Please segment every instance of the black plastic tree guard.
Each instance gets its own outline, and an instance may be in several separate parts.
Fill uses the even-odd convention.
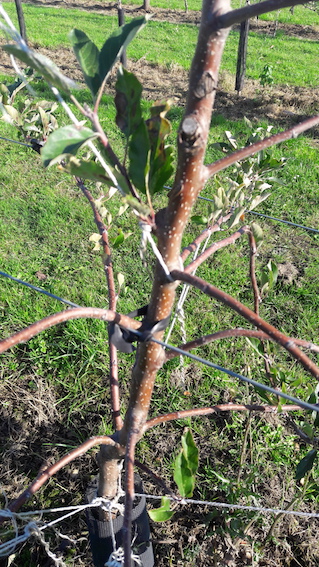
[[[132,519],[133,554],[138,557],[139,562],[132,561],[132,567],[139,565],[143,567],[154,567],[154,560],[152,544],[150,538],[149,518],[146,509],[146,498],[143,496],[135,499],[133,508]],[[97,508],[88,508],[86,511],[86,517],[93,560],[95,567],[104,567],[113,552],[114,552],[110,522],[101,517],[101,510]],[[118,516],[112,520],[114,534],[116,542],[116,548],[122,547],[122,538],[123,516]],[[86,496],[88,502],[92,501],[96,494],[97,484],[95,480],[88,488]],[[135,474],[135,493],[143,494],[143,489],[142,482],[139,476]]]

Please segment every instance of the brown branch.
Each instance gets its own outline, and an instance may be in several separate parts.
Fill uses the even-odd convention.
[[[203,252],[194,260],[187,265],[184,270],[185,273],[191,273],[196,270],[198,266],[199,266],[213,254],[218,250],[229,245],[234,243],[236,240],[249,231],[249,226],[244,226],[237,231],[231,235],[219,241],[214,243]]]
[[[102,239],[102,243],[104,254],[103,262],[107,283],[109,306],[108,304],[109,310],[116,311],[117,299],[115,288],[113,268],[110,246],[109,245],[108,230],[97,208],[93,197],[81,179],[76,176],[76,181],[79,187],[89,202],[93,211],[94,219]],[[110,392],[111,398],[112,417],[114,426],[117,431],[121,429],[123,425],[123,421],[120,414],[120,400],[118,376],[118,365],[117,348],[109,341],[109,364],[110,368],[109,373]]]
[[[318,125],[319,123],[319,115],[316,115],[285,131],[271,136],[239,150],[218,160],[211,164],[205,166],[204,176],[206,181],[212,176],[237,162],[247,158],[248,157],[271,146],[296,137],[307,130]]]
[[[79,308],[74,308],[51,315],[37,322],[7,338],[0,341],[0,354],[12,347],[20,343],[24,343],[41,332],[53,326],[69,320],[83,318],[89,318],[98,319],[110,322],[115,322],[126,329],[138,330],[141,325],[141,323],[125,315],[122,315],[112,311],[104,309],[88,307],[81,307]]]
[[[219,331],[215,333],[206,335],[193,340],[185,344],[179,345],[179,348],[187,352],[193,349],[209,344],[214,341],[226,338],[238,337],[257,338],[260,340],[270,340],[274,341],[274,339],[262,331],[238,328],[230,329]],[[305,340],[289,337],[289,340],[302,347],[310,350],[319,353],[319,346]],[[172,351],[168,351],[166,354],[166,361],[170,360],[180,355]]]
[[[212,30],[227,28],[241,22],[260,15],[262,14],[292,6],[306,4],[308,0],[265,0],[265,1],[246,6],[229,12],[220,16],[214,23]]]
[[[171,275],[175,280],[179,280],[192,285],[206,294],[216,299],[234,310],[252,324],[269,335],[273,340],[282,346],[309,372],[319,380],[319,369],[317,365],[295,345],[293,340],[289,339],[286,335],[262,319],[243,304],[237,300],[221,290],[194,275],[187,274],[178,270],[172,270]]]
[[[145,424],[143,428],[143,433],[153,427],[166,422],[191,417],[203,416],[226,411],[255,411],[269,413],[277,413],[277,407],[268,405],[256,405],[227,403],[210,407],[177,411],[162,415],[149,420]],[[294,411],[300,411],[300,406],[294,405],[285,405],[281,406],[281,412]]]
[[[256,275],[255,270],[255,262],[257,250],[256,244],[254,236],[250,230],[248,236],[250,248],[250,278],[252,286],[254,298],[254,310],[257,315],[259,315],[259,304],[261,299],[258,287]]]
[[[180,499],[166,484],[161,477],[160,477],[155,473],[146,465],[135,459],[135,463],[136,467],[137,467],[144,472],[153,479],[156,484],[161,487],[161,488],[165,493],[170,495],[175,500],[179,501]]]
[[[257,250],[256,243],[253,233],[250,231],[248,234],[249,243],[250,247],[250,278],[252,286],[254,298],[254,310],[257,315],[259,315],[259,305],[261,301],[261,297],[259,291],[255,270],[255,262]],[[269,356],[266,349],[263,341],[261,341],[261,346],[262,350],[266,376],[269,380],[272,387],[275,387],[274,381],[270,371]]]
[[[115,450],[118,455],[125,453],[121,446],[108,436],[94,436],[89,439],[60,459],[55,463],[44,470],[39,472],[38,476],[36,478],[20,496],[8,505],[8,509],[13,512],[18,511],[21,507],[26,502],[45,484],[45,482],[60,470],[75,459],[84,454],[93,447],[97,445],[104,444],[111,445]],[[0,512],[0,526],[6,519],[6,517],[2,517]]]
[[[206,228],[194,239],[192,243],[191,243],[183,249],[181,254],[181,258],[184,264],[185,261],[191,253],[195,252],[199,245],[211,235],[215,232],[219,231],[222,223],[228,220],[231,216],[230,214],[224,217],[221,217],[212,225]]]
[[[293,429],[294,433],[299,436],[302,441],[306,444],[312,446],[316,448],[319,448],[319,438],[315,437],[311,438],[299,428],[292,418],[288,418],[288,415],[286,420],[288,425],[289,426]]]

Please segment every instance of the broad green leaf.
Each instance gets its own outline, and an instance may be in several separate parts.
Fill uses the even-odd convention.
[[[161,501],[161,507],[156,509],[149,510],[148,513],[151,519],[156,522],[163,522],[170,519],[173,515],[174,513],[175,512],[170,510],[170,502],[168,498],[164,497],[163,497]]]
[[[194,224],[199,225],[207,225],[208,220],[207,217],[205,217],[201,215],[193,215],[191,218],[191,220]]]
[[[117,125],[125,135],[128,138],[136,129],[142,120],[141,102],[142,86],[134,74],[129,72],[120,65],[116,86],[116,90],[115,103],[117,111],[116,120]]]
[[[187,462],[189,468],[193,475],[197,474],[198,466],[198,450],[191,432],[188,428],[185,433],[182,437],[182,445],[183,449]]]
[[[251,347],[255,350],[258,355],[264,356],[264,353],[261,342],[259,339],[252,337],[246,337],[247,342],[249,343]]]
[[[27,50],[17,45],[4,45],[2,48],[7,52],[11,54],[34,69],[39,72],[48,83],[57,87],[57,88],[69,93],[71,89],[77,88],[76,83],[62,74],[58,67],[47,57],[28,48]]]
[[[120,57],[123,51],[136,35],[146,24],[150,17],[148,15],[144,17],[132,20],[131,22],[122,26],[106,40],[100,52],[99,59],[99,69],[101,83]]]
[[[296,468],[296,480],[299,480],[303,478],[304,478],[305,474],[311,470],[314,464],[315,459],[317,455],[317,450],[315,449],[311,449],[306,455],[298,464]]]
[[[132,136],[129,145],[129,157],[130,161],[129,170],[129,174],[132,181],[136,188],[145,194],[148,189],[148,184],[150,164],[150,144],[147,129],[143,120]]]
[[[83,31],[74,28],[69,35],[75,54],[83,73],[85,81],[91,91],[94,98],[98,92],[101,85],[101,81],[99,73],[99,57],[100,53],[99,50]]]
[[[257,223],[253,222],[250,226],[255,240],[257,249],[259,248],[262,243],[263,239],[263,232],[261,227]]]
[[[71,154],[75,155],[81,146],[97,136],[92,130],[86,127],[77,128],[75,125],[69,125],[64,127],[63,127],[56,130],[49,136],[47,141],[41,150],[41,154],[44,166],[47,167],[57,158],[65,154]]]
[[[174,463],[174,480],[178,487],[179,492],[182,497],[192,497],[195,485],[195,477],[189,467],[183,449],[178,455]]]
[[[234,212],[230,218],[228,222],[228,228],[230,229],[237,225],[241,219],[241,218],[244,214],[246,209],[245,207],[238,207]]]
[[[119,233],[117,237],[112,240],[112,245],[114,248],[118,248],[124,241],[125,240],[125,236],[122,230],[120,229],[119,228]]]
[[[171,125],[165,116],[170,107],[170,103],[167,102],[162,104],[153,106],[151,109],[151,118],[146,121],[147,130],[149,136],[151,152],[150,159],[149,190],[151,194],[161,191],[173,172],[173,168],[172,164],[173,158],[173,151],[171,146],[165,145],[165,140],[171,131]]]
[[[107,175],[103,167],[98,163],[92,160],[79,159],[71,155],[66,158],[65,163],[60,165],[60,169],[72,175],[91,180],[106,183],[110,186],[111,180]]]

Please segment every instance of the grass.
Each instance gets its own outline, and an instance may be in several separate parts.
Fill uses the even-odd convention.
[[[292,37],[280,30],[275,38],[262,33],[251,32],[249,39],[249,52],[247,64],[247,78],[258,79],[263,69],[266,64],[273,66],[273,76],[276,84],[284,84],[300,86],[305,85],[316,87],[318,83],[317,48],[317,42],[309,40]],[[73,27],[83,30],[88,36],[93,38],[97,45],[101,47],[106,37],[116,29],[117,23],[116,17],[106,16],[102,14],[90,14],[89,18],[86,12],[79,10],[44,8],[26,4],[24,9],[29,39],[40,47],[57,48],[61,46],[69,48],[68,34]],[[148,61],[163,65],[169,65],[172,60],[172,53],[174,53],[174,63],[188,70],[193,54],[198,31],[196,26],[188,24],[174,24],[162,21],[150,21],[128,49],[128,56],[136,60],[143,57]],[[238,38],[238,31],[232,31],[224,53],[222,70],[235,74]],[[14,18],[14,5],[10,3],[3,3],[10,15]],[[291,53],[294,53],[295,66],[291,66]],[[178,42],[179,50],[174,49]]]
[[[1,378],[1,394],[4,401],[2,429],[4,460],[2,479],[9,497],[18,492],[37,471],[46,458],[54,459],[93,434],[111,433],[108,382],[107,326],[100,321],[80,320],[54,328],[17,347],[4,356]],[[72,179],[54,169],[43,170],[37,155],[28,149],[2,142],[3,153],[6,157],[0,168],[0,254],[3,270],[82,305],[107,306],[106,286],[100,256],[91,252],[88,237],[96,231],[91,212]],[[149,464],[172,484],[172,459],[184,426],[191,426],[201,452],[196,498],[281,507],[303,490],[294,479],[296,464],[308,451],[285,426],[284,415],[248,416],[241,414],[227,414],[211,418],[179,421],[148,433],[139,445],[139,458]],[[261,315],[287,333],[318,342],[319,327],[318,276],[319,249],[317,234],[260,220],[265,236],[257,261],[257,277],[271,256],[277,263],[291,262],[298,270],[297,278],[290,284],[281,279],[261,304]],[[218,545],[225,541],[223,534],[254,539],[255,552],[279,565],[285,555],[285,534],[290,531],[295,541],[291,545],[297,561],[303,561],[304,549],[299,534],[306,524],[280,524],[276,546],[266,539],[272,522],[243,512],[217,514],[194,510],[192,521],[202,526],[195,543],[188,542],[190,527],[187,513],[176,514],[176,521],[157,529],[158,539],[170,539],[175,531],[184,549],[184,564],[190,566],[204,561],[200,553],[206,553],[210,562],[218,558]],[[216,371],[188,362],[181,366],[177,357],[159,371],[150,415],[233,400],[240,402],[260,402],[259,394]],[[287,163],[271,196],[258,210],[316,228],[319,220],[317,207],[319,171],[316,151],[310,134],[288,142],[273,150],[274,155],[287,157]],[[142,269],[138,253],[140,234],[128,212],[116,219],[119,200],[116,196],[108,205],[118,225],[131,234],[124,247],[114,251],[115,272],[125,273],[127,291],[121,294],[118,309],[124,313],[148,302],[151,284],[153,259],[149,254],[146,271]],[[75,21],[100,44],[103,40],[99,16],[76,11],[53,10],[24,5],[30,20],[30,37],[40,45],[66,45],[67,32]],[[0,328],[3,337],[28,324],[62,308],[58,303],[2,278],[0,290]],[[243,238],[235,245],[220,251],[198,271],[198,275],[252,306],[252,295],[248,280],[248,244]],[[47,485],[37,496],[31,506],[45,507],[80,502],[87,483],[96,471],[92,452]],[[242,318],[191,289],[187,306],[186,325],[188,338],[231,326],[243,326]],[[198,351],[199,355],[266,382],[263,361],[245,340],[219,341]],[[149,58],[161,55],[161,63],[172,64],[172,50],[167,49],[167,38],[174,32],[174,43],[182,51],[183,41],[196,31],[188,26],[156,25],[144,36],[144,29],[131,53],[137,59],[147,46]],[[270,345],[268,349],[277,385],[306,400],[315,386],[315,382],[276,347]],[[245,121],[230,121],[220,115],[213,115],[207,162],[219,157],[212,143],[223,138],[225,130],[230,130],[243,145],[250,133]],[[289,79],[295,85],[312,83],[315,71],[309,71],[301,58],[302,48],[311,42],[290,43],[290,37],[278,37],[282,51],[289,52],[296,45],[294,70]],[[114,110],[110,97],[104,97],[101,120],[118,149],[121,139],[113,123]],[[120,378],[124,413],[128,392],[128,376],[135,357],[120,355]],[[316,468],[308,481],[303,510],[318,506],[318,473]],[[310,521],[306,539],[313,550],[307,565],[316,565],[318,550],[316,536],[312,541]],[[161,545],[158,566],[171,561],[171,545]],[[182,109],[174,107],[170,113],[174,141]],[[251,45],[266,53],[265,38],[251,35]],[[30,556],[18,555],[12,562],[15,567],[30,566]],[[0,136],[17,137],[10,127],[0,122]],[[186,245],[198,229],[190,226],[185,237]],[[181,334],[178,325],[171,340],[179,345]],[[157,209],[163,206],[164,197],[158,196],[153,203]],[[200,200],[195,212],[205,212],[208,206]],[[68,564],[76,564],[76,552],[71,549]],[[150,50],[151,32],[156,35],[157,45]],[[205,191],[205,196],[212,196],[215,187],[212,183]],[[243,533],[253,518],[253,532]],[[42,556],[33,561],[35,565],[45,564]],[[280,83],[283,78],[274,70],[274,79]],[[232,52],[230,47],[226,54],[226,66]],[[79,98],[83,104],[86,95],[80,91]],[[60,124],[66,119],[59,113]],[[217,182],[225,183],[224,175]]]

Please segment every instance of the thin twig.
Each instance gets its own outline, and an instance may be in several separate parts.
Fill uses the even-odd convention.
[[[75,459],[84,454],[94,446],[104,444],[110,445],[117,449],[118,452],[123,454],[124,449],[109,436],[94,436],[89,439],[60,459],[55,463],[44,470],[41,470],[36,478],[20,496],[8,505],[8,509],[13,512],[18,511],[25,502],[29,500],[31,496],[35,494],[45,483],[45,482],[60,470]],[[0,511],[0,525],[4,522],[6,518],[2,516]]]
[[[199,254],[197,258],[188,264],[184,269],[185,273],[190,273],[194,272],[197,268],[199,266],[204,262],[217,251],[233,243],[244,234],[248,232],[250,227],[244,226],[237,231],[231,235],[219,241],[214,243],[203,252]]]
[[[295,345],[293,341],[283,333],[265,321],[243,304],[226,293],[196,276],[188,274],[179,270],[172,270],[171,275],[174,279],[186,282],[200,290],[204,293],[226,305],[238,313],[248,321],[255,326],[267,333],[272,339],[283,347],[309,372],[319,380],[319,369],[317,365]]]
[[[262,14],[292,6],[306,4],[308,0],[265,0],[265,1],[245,6],[236,10],[233,10],[223,14],[214,20],[213,30],[227,28],[241,22],[260,15]]]
[[[138,460],[135,459],[135,465],[153,479],[154,482],[163,489],[166,494],[168,494],[178,502],[181,498],[174,494],[172,490],[168,487],[164,481],[146,465]]]
[[[257,250],[256,243],[253,233],[250,230],[248,233],[248,237],[250,248],[250,278],[252,286],[254,297],[254,310],[257,315],[259,315],[259,304],[261,299],[258,287],[256,275],[255,270],[255,262]]]
[[[277,144],[292,138],[296,138],[298,135],[319,124],[319,115],[316,115],[287,130],[264,139],[224,157],[204,167],[203,175],[207,181],[212,176],[237,162],[247,158],[256,153],[276,144]]]
[[[121,315],[115,312],[105,309],[81,307],[63,311],[49,316],[35,323],[7,338],[0,341],[0,354],[17,344],[26,342],[39,333],[53,326],[69,320],[83,318],[89,318],[98,319],[110,322],[114,322],[128,329],[138,330],[141,325],[141,323],[125,315]]]
[[[163,423],[175,420],[207,415],[228,411],[253,411],[269,413],[277,413],[277,407],[268,405],[256,405],[227,403],[229,404],[222,404],[214,406],[194,409],[177,411],[155,417],[146,422],[143,428],[143,433],[153,427]],[[281,406],[281,412],[294,411],[299,411],[302,409],[297,405],[285,405]]]
[[[81,179],[77,177],[76,178],[77,183],[90,204],[94,215],[94,219],[102,239],[102,243],[104,254],[103,263],[107,282],[109,306],[109,310],[116,311],[117,299],[115,288],[113,268],[107,228],[97,208],[93,197]],[[109,364],[110,369],[109,373],[109,377],[111,400],[112,415],[114,426],[117,431],[121,429],[123,425],[123,421],[120,414],[120,400],[118,376],[118,363],[117,348],[109,341],[109,355],[110,359]]]
[[[183,264],[190,254],[196,251],[199,245],[209,236],[215,232],[220,231],[220,226],[221,228],[222,223],[226,222],[231,215],[230,214],[223,217],[221,216],[216,222],[203,230],[194,240],[193,242],[183,249],[181,254],[181,258],[183,262]]]
[[[179,348],[187,352],[195,348],[197,348],[210,343],[216,340],[220,340],[225,338],[240,337],[257,338],[261,340],[270,340],[274,341],[274,339],[262,331],[251,329],[235,328],[220,331],[200,337],[182,345],[179,345]],[[305,340],[291,337],[289,337],[289,340],[302,347],[310,350],[319,353],[319,346]],[[179,355],[172,351],[166,352],[166,360],[170,360]]]

